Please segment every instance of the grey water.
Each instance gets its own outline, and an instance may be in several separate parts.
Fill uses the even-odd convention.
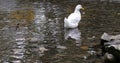
[[[100,57],[101,51],[100,47],[95,47],[100,44],[100,38],[103,33],[106,32],[110,34],[120,34],[120,28],[119,30],[120,24],[120,5],[119,0],[63,0],[65,1],[59,0],[10,0],[0,0],[0,63],[103,63],[104,61],[103,57],[101,55]],[[80,23],[79,24],[78,28],[72,29],[65,29],[64,26],[64,17],[68,17],[67,16],[74,11],[74,9],[77,4],[81,4],[85,9],[86,10],[80,10],[82,15],[82,19]]]

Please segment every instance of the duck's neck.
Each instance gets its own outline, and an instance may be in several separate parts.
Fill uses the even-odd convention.
[[[77,8],[76,10],[75,8],[74,13],[79,13],[80,15],[80,12]]]

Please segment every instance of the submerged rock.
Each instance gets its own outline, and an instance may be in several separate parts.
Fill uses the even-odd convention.
[[[106,47],[105,51],[106,49],[106,52],[104,56],[107,57],[105,59],[105,63],[119,63],[120,61],[120,50],[115,49],[112,45],[111,47]]]
[[[45,53],[43,52],[47,51],[49,50],[44,47],[40,47],[39,50],[42,52],[40,53]]]
[[[106,33],[104,33],[101,37],[101,44],[102,48],[101,46],[102,52],[103,57],[104,56],[105,63],[119,63],[120,61],[120,35],[110,35]]]

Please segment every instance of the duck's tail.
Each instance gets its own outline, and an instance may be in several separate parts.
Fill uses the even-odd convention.
[[[67,20],[66,16],[64,19],[64,22],[68,21]]]
[[[68,22],[66,16],[64,19],[64,27],[67,27],[68,26]]]

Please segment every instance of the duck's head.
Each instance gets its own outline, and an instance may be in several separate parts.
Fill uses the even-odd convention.
[[[78,4],[75,9],[80,10],[80,9],[84,10],[85,9],[81,6],[83,5]]]

